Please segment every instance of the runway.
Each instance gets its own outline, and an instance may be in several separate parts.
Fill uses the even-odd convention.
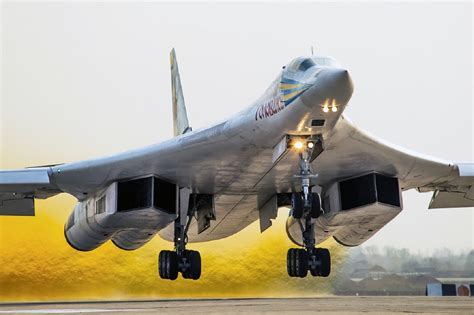
[[[311,313],[318,312],[322,314],[365,314],[369,313],[378,314],[398,314],[402,313],[423,314],[450,314],[454,313],[469,314],[474,314],[474,298],[464,297],[322,297],[315,298],[235,299],[166,300],[128,301],[98,302],[78,302],[42,303],[0,304],[0,314],[73,314],[77,313],[100,314],[124,314],[128,313],[137,314],[174,314],[178,313],[195,314],[254,314],[271,313],[292,314]]]

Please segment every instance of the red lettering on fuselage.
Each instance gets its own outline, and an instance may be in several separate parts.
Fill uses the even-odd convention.
[[[258,107],[255,114],[255,120],[259,120],[272,116],[277,113],[283,109],[284,109],[284,102],[279,98],[275,98],[266,102],[259,106]]]

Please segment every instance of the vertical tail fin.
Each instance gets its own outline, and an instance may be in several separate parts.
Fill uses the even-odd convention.
[[[189,125],[181,83],[178,66],[175,51],[173,47],[170,54],[171,77],[172,89],[172,97],[173,117],[174,135],[177,136],[185,133],[192,130]]]

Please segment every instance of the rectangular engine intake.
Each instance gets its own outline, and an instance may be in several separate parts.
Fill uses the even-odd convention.
[[[331,235],[340,243],[346,246],[356,246],[361,244],[369,238],[401,212],[402,208],[402,203],[401,192],[397,178],[373,172],[344,180],[335,183],[325,190],[323,201],[323,208],[327,214],[321,217],[317,221],[317,239],[324,239]]]
[[[65,236],[70,245],[79,250],[91,250],[99,246],[110,238],[120,249],[133,250],[143,245],[148,241],[159,231],[175,220],[177,216],[177,185],[172,184],[153,176],[115,182],[100,192],[77,204],[65,227]]]
[[[177,190],[176,185],[171,184],[156,177],[152,176],[138,179],[119,182],[117,184],[117,212],[123,212],[146,208],[155,208],[170,214],[175,214],[177,207]]]
[[[339,182],[339,187],[341,203],[341,211],[345,211],[369,204],[377,202],[398,207],[400,207],[400,195],[397,178],[385,176],[377,173],[371,173],[369,174]]]

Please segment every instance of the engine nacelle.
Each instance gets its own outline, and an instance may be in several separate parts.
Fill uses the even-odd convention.
[[[319,243],[331,236],[338,242],[346,246],[356,246],[363,243],[401,212],[402,208],[401,192],[397,178],[387,176],[377,173],[371,173],[336,182],[324,190],[322,197],[322,204],[325,214],[315,220],[315,239]],[[295,244],[302,245],[302,236],[301,229],[294,218],[290,216],[287,221],[286,226],[288,236]]]
[[[153,229],[125,229],[119,231],[115,233],[111,240],[118,248],[125,250],[133,250],[137,249],[145,244],[153,238],[159,230]]]
[[[68,243],[77,250],[88,251],[96,248],[111,238],[113,243],[122,249],[131,250],[136,249],[148,242],[157,232],[167,226],[177,218],[177,186],[166,182],[155,177],[151,176],[143,178],[113,183],[103,191],[76,205],[65,226],[65,236]]]

